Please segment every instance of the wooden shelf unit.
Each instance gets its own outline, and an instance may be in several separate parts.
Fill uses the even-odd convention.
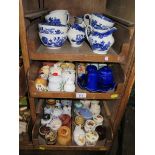
[[[33,1],[33,5],[30,5],[29,1],[26,1],[27,5],[23,4],[23,0],[20,0],[20,37],[25,73],[27,77],[29,89],[29,100],[32,120],[33,126],[32,134],[33,138],[33,145],[23,145],[19,147],[22,149],[36,149],[59,150],[93,150],[108,151],[111,147],[112,144],[124,112],[127,105],[128,100],[134,80],[134,24],[131,22],[112,15],[106,10],[106,0],[97,0],[83,1],[83,5],[81,5],[80,0],[72,1],[64,0],[59,2],[59,4],[57,0],[40,0],[40,3],[36,0]],[[86,99],[98,99],[103,100],[104,110],[105,115],[109,128],[109,133],[111,133],[111,139],[104,144],[98,144],[93,147],[80,147],[73,144],[69,146],[62,146],[56,145],[52,146],[46,145],[42,143],[39,144],[38,137],[38,132],[37,132],[40,121],[40,114],[38,113],[38,109],[41,109],[41,103],[35,104],[35,99],[43,100],[43,98],[53,98],[80,99],[76,97],[76,93],[86,93]],[[95,12],[102,13],[107,16],[114,20],[117,30],[114,34],[115,42],[111,49],[110,49],[106,55],[101,55],[93,53],[90,47],[86,41],[81,48],[72,48],[67,41],[61,49],[57,50],[50,50],[43,46],[40,41],[38,33],[38,23],[42,21],[42,17],[46,14],[47,10],[55,10],[57,9],[67,9],[72,16],[82,15],[87,13],[91,13]],[[100,93],[93,93],[80,89],[77,85],[75,93],[59,92],[38,92],[35,87],[34,82],[36,75],[36,67],[32,68],[33,62],[38,61],[57,61],[59,60],[63,61],[80,62],[92,62],[107,63],[111,63],[115,66],[120,65],[121,71],[119,73],[119,69],[114,73],[118,82],[118,86],[114,92]],[[28,22],[29,19],[32,22]]]

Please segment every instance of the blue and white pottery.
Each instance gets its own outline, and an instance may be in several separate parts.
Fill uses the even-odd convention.
[[[68,29],[68,26],[67,25],[63,26],[56,26],[50,25],[47,23],[39,23],[38,25],[39,31],[40,33],[51,34],[62,34],[67,33]]]
[[[110,19],[105,16],[104,16],[101,14],[94,13],[92,14],[85,14],[84,17],[84,21],[87,26],[90,25],[95,28],[102,29],[105,27],[109,27],[110,28],[114,26],[114,22]]]
[[[79,24],[75,23],[76,24],[73,24],[70,28],[68,32],[68,38],[71,44],[71,46],[75,47],[79,47],[82,46],[83,43],[85,39],[85,28],[81,27]]]
[[[92,49],[94,53],[101,54],[107,54],[107,53],[110,48],[114,43],[114,38],[112,34],[112,33],[116,31],[116,28],[114,27],[110,29],[104,30],[106,29],[102,30],[99,30],[93,29],[93,31],[91,26],[87,26],[89,27],[86,27],[86,35],[88,42],[89,42]]]
[[[48,47],[50,49],[57,49],[61,48],[64,44],[67,38],[67,33],[61,34],[50,34],[40,33],[39,31],[39,35],[40,39],[44,46]]]
[[[69,22],[69,14],[67,10],[54,10],[56,11],[52,11],[47,15],[45,17],[46,22],[52,25],[58,26],[63,25],[67,25]]]
[[[75,23],[79,24],[81,27],[85,28],[86,26],[83,19],[83,16],[76,16],[74,17],[75,19]]]

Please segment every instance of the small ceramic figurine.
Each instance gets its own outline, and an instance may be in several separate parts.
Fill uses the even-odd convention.
[[[39,73],[41,78],[45,78],[43,79],[47,80],[49,73],[49,66],[47,65],[45,66],[44,66],[40,69]]]
[[[36,79],[35,82],[35,86],[38,91],[47,91],[47,80],[44,79],[40,77]]]
[[[97,141],[98,141],[99,137],[98,133],[95,131],[90,131],[86,133],[86,146],[95,146]]]
[[[74,82],[75,82],[75,70],[66,69],[62,71],[62,75],[63,83],[67,82],[69,79]]]
[[[68,80],[65,84],[64,87],[64,91],[69,92],[75,92],[75,85],[73,81],[69,79]]]
[[[72,63],[63,63],[59,66],[64,70],[67,69],[74,70],[75,69],[75,65]]]
[[[81,146],[85,145],[85,140],[86,142],[85,137],[85,133],[83,129],[82,130],[80,125],[78,126],[76,126],[74,130],[73,135],[74,140],[77,145]]]
[[[50,76],[54,74],[55,75],[60,76],[62,71],[62,68],[60,67],[56,64],[53,65],[55,66],[50,67]]]

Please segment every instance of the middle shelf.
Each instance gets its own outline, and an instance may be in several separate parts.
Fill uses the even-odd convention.
[[[37,63],[33,63],[30,68],[28,74],[28,80],[30,96],[36,98],[65,98],[72,99],[86,99],[84,98],[91,99],[120,99],[123,94],[122,95],[124,88],[125,76],[123,72],[123,70],[120,64],[115,64],[111,66],[112,70],[113,70],[113,74],[116,84],[117,84],[115,89],[107,92],[91,92],[80,88],[77,83],[77,79],[75,83],[76,87],[75,92],[53,91],[38,91],[35,86],[35,79],[37,78],[39,69],[40,69],[41,63],[39,62],[35,62]]]

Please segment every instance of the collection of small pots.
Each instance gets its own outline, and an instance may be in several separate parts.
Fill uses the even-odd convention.
[[[35,86],[38,91],[57,91],[74,92],[75,90],[75,65],[72,63],[63,63],[58,62],[51,65],[47,64],[43,65],[40,69],[39,73],[39,77],[35,80]]]
[[[57,143],[57,142],[61,145],[66,145],[70,144],[71,140],[71,107],[72,101],[70,100],[61,100],[47,99],[46,102],[46,104],[43,109],[44,109],[43,114],[41,121],[41,125],[39,129],[39,132],[43,139],[44,138],[46,142],[46,144],[51,145],[53,145]]]
[[[73,135],[74,142],[79,146],[95,146],[97,142],[97,141],[104,140],[106,136],[106,128],[103,126],[104,122],[104,118],[101,114],[101,110],[100,106],[99,101],[95,100],[78,100],[73,102],[75,106],[72,106],[72,100],[61,100],[47,99],[46,102],[45,106],[43,108],[43,114],[41,119],[39,131],[40,136],[45,139],[47,145],[53,145],[58,144],[63,145],[67,145],[71,144],[72,137]],[[72,120],[71,111],[71,106],[75,108],[73,110],[74,112],[74,117]],[[71,125],[72,122],[74,127],[73,130],[73,134],[71,130],[72,123]]]

